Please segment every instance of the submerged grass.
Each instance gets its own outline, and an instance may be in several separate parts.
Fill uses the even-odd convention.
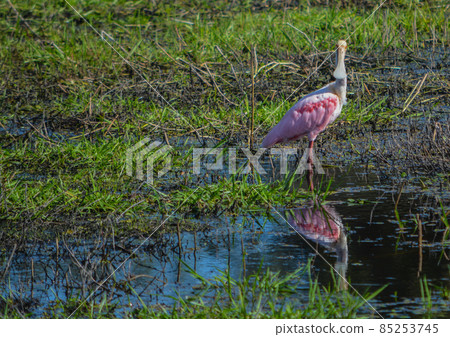
[[[442,308],[446,308],[450,304],[450,300],[448,290],[445,286],[443,287],[434,285],[430,283],[426,276],[425,276],[420,279],[420,290],[423,309],[423,318],[434,318],[439,317],[439,314]]]

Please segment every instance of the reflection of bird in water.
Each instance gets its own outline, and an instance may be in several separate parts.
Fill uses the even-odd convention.
[[[337,256],[337,260],[334,267],[336,272],[339,274],[337,278],[338,282],[338,286],[340,290],[347,289],[346,273],[348,262],[348,254],[347,237],[340,217],[333,207],[325,205],[321,205],[316,202],[304,207],[291,210],[287,212],[287,220],[292,227],[300,234],[304,237],[330,250],[336,252]]]

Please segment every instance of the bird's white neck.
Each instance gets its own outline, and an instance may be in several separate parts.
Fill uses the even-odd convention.
[[[345,66],[343,61],[342,61],[340,62],[339,62],[333,74],[333,76],[337,79],[343,79],[347,77]]]
[[[333,75],[337,80],[346,78],[347,76],[344,62],[346,49],[346,46],[339,46],[337,52],[337,65]]]
[[[334,90],[341,100],[342,105],[346,104],[346,95],[347,79],[347,75],[344,62],[347,45],[345,41],[341,40],[338,42],[337,57],[337,63],[336,68],[333,75],[336,79],[334,83]]]

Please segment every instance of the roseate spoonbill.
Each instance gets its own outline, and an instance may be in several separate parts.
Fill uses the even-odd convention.
[[[332,206],[325,205],[321,205],[317,202],[312,202],[302,207],[286,211],[286,218],[288,222],[294,230],[305,238],[326,248],[335,252],[338,257],[334,266],[337,273],[339,274],[338,283],[341,290],[346,289],[347,285],[345,281],[348,263],[348,251],[347,238],[341,218]]]
[[[312,159],[312,151],[314,142],[318,134],[322,131],[339,116],[343,105],[346,104],[346,97],[347,77],[344,62],[347,44],[344,40],[339,40],[337,46],[337,65],[333,75],[337,81],[331,83],[320,89],[304,97],[295,104],[284,116],[280,121],[267,135],[264,139],[261,145],[262,148],[269,148],[278,143],[283,143],[296,140],[307,135],[309,140],[309,163]]]

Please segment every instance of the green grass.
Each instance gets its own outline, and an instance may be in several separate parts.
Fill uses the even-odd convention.
[[[0,4],[1,57],[1,78],[3,90],[0,97],[5,122],[17,115],[87,119],[86,127],[121,133],[132,128],[134,132],[146,132],[141,127],[147,123],[176,125],[188,131],[208,124],[206,117],[222,121],[209,123],[222,130],[232,122],[244,127],[247,122],[249,91],[249,47],[257,46],[258,60],[256,72],[257,125],[271,126],[301,94],[330,82],[330,62],[326,62],[317,75],[311,77],[301,90],[286,103],[273,118],[266,120],[266,111],[272,111],[305,80],[323,58],[309,55],[332,50],[338,39],[350,36],[349,55],[365,55],[365,59],[395,54],[398,49],[427,50],[431,44],[437,48],[445,46],[447,37],[444,3],[439,1],[428,3],[406,1],[384,6],[370,17],[378,3],[374,0],[366,7],[351,5],[332,8],[316,5],[285,9],[276,7],[255,10],[253,3],[236,6],[223,2],[212,4],[205,1],[194,4],[178,1],[155,5],[145,2],[113,1],[84,1],[72,3],[99,32],[104,31],[112,38],[104,38],[137,69],[138,74],[63,1],[12,1],[28,26],[19,20],[7,2]],[[364,87],[358,88],[357,98],[343,118],[365,122],[374,117],[373,109],[381,107],[387,116],[397,113],[388,107],[371,69],[382,66],[376,59],[369,64],[352,63],[350,67],[370,87],[374,96],[364,95]],[[139,73],[171,104],[165,102],[145,83]],[[303,31],[309,38],[291,28],[288,23]],[[412,89],[415,83],[407,83],[406,91]],[[216,132],[208,125],[206,133]],[[79,132],[76,124],[70,128]]]
[[[35,224],[36,230],[31,230],[32,226],[26,226],[30,237],[36,238],[49,234],[45,231],[38,231],[40,227],[65,222],[70,227],[58,225],[54,230],[60,233],[69,234],[75,232],[70,223],[81,221],[94,224],[99,222],[109,227],[111,221],[117,227],[114,233],[126,235],[128,226],[131,231],[137,230],[131,223],[154,224],[150,219],[156,215],[166,216],[187,213],[195,215],[240,214],[247,211],[268,209],[270,205],[285,205],[301,201],[309,197],[312,193],[293,187],[295,176],[289,176],[278,182],[271,184],[263,183],[260,176],[246,175],[242,174],[243,165],[234,176],[223,172],[211,173],[210,177],[192,174],[192,146],[186,150],[182,145],[175,146],[171,153],[172,165],[168,181],[156,179],[154,185],[150,186],[126,174],[126,150],[137,141],[133,140],[126,141],[115,138],[53,142],[40,138],[34,141],[17,142],[13,148],[4,150],[0,154],[2,201],[0,205],[1,219],[6,220],[13,224],[24,221]],[[78,225],[76,233],[88,233],[90,225],[83,230]],[[12,225],[11,233],[14,237],[24,235],[14,230]],[[154,226],[144,226],[141,230],[151,232]],[[155,172],[161,169],[162,161],[155,166]],[[96,231],[98,226],[92,226],[91,230]]]

